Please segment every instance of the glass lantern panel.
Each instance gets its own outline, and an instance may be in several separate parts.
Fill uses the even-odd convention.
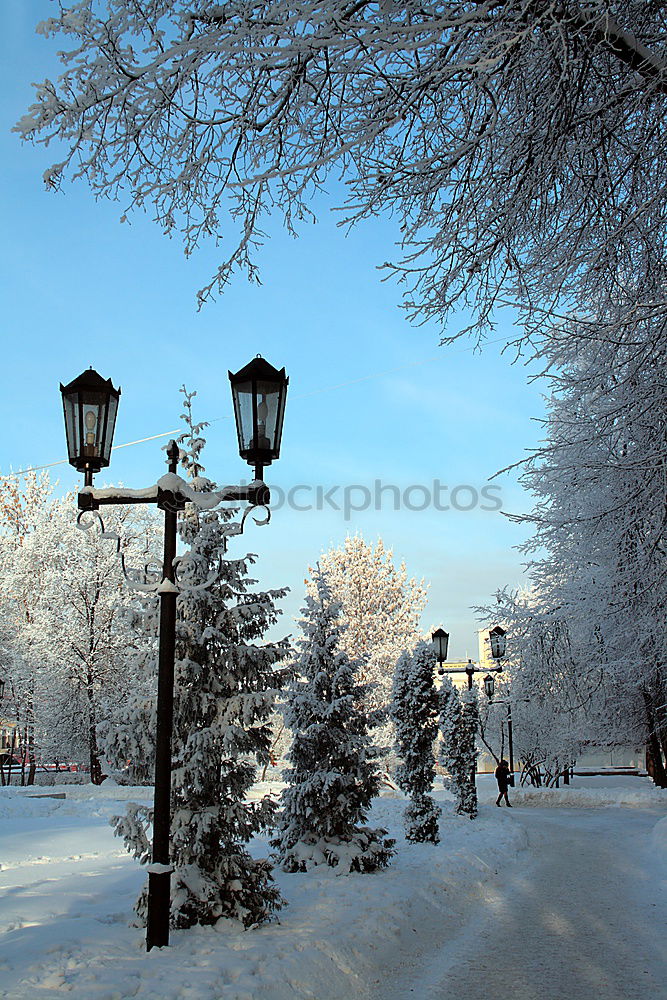
[[[66,428],[66,436],[70,462],[76,460],[80,453],[79,427],[78,418],[78,394],[74,393],[63,398],[64,413]]]
[[[249,381],[234,385],[234,404],[236,412],[239,447],[242,452],[251,449],[253,440],[253,383]]]
[[[445,661],[447,657],[449,635],[442,630],[438,630],[432,637],[433,644],[437,659],[441,662]]]
[[[112,395],[109,399],[108,405],[107,418],[105,422],[104,437],[101,443],[101,454],[107,465],[110,461],[110,454],[113,438],[118,407],[118,399]]]
[[[491,647],[491,655],[495,660],[504,656],[506,648],[506,639],[504,631],[499,629],[491,631],[490,635]]]

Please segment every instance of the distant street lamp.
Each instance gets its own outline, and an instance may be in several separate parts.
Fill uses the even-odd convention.
[[[443,665],[447,658],[449,635],[442,628],[438,628],[432,635],[432,643],[437,660],[440,666],[438,673],[443,674],[445,673]]]
[[[170,875],[173,870],[170,859],[171,738],[172,734],[177,584],[176,579],[177,514],[185,508],[186,501],[197,503],[199,494],[177,475],[179,448],[173,440],[166,446],[168,473],[153,486],[139,491],[108,489],[97,491],[93,488],[93,475],[109,465],[120,391],[91,368],[64,387],[61,383],[69,462],[84,475],[84,488],[77,498],[80,511],[98,511],[101,505],[153,503],[165,512],[162,581],[156,588],[160,598],[159,653],[152,863],[148,867],[147,949],[169,945]],[[266,506],[270,500],[270,491],[263,481],[263,468],[279,457],[288,381],[284,368],[279,371],[258,356],[236,374],[229,373],[233,398],[240,454],[255,470],[255,480],[248,486],[227,487],[215,494],[205,493],[207,510],[221,502],[247,500],[253,506]]]
[[[491,648],[491,654],[494,659],[498,660],[505,656],[506,648],[506,631],[499,626],[495,626],[489,633],[489,637]]]
[[[449,636],[442,628],[438,628],[432,635],[432,644],[439,666],[438,672],[441,676],[446,673],[465,673],[467,676],[468,686],[468,690],[471,690],[473,685],[473,677],[475,673],[482,672],[487,668],[478,667],[469,659],[465,667],[452,667],[445,666],[448,648]],[[499,665],[494,669],[498,672],[502,672],[503,666]],[[503,652],[499,655],[504,655],[504,646],[502,646]]]

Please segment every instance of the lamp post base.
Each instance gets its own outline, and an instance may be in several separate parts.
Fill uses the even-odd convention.
[[[154,947],[163,947],[169,944],[170,889],[171,866],[164,866],[168,870],[160,872],[149,871],[149,897],[152,904],[148,909],[147,934],[146,940],[147,950],[150,951]]]

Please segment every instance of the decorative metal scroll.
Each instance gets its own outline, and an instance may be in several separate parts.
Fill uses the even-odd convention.
[[[116,553],[119,557],[124,578],[131,589],[146,593],[151,593],[156,591],[162,579],[162,567],[152,559],[146,562],[142,569],[126,568],[125,555],[121,548],[121,537],[114,531],[107,531],[102,518],[98,510],[88,511],[83,509],[77,517],[77,527],[81,530],[89,530],[96,525],[100,528],[100,538],[116,542]],[[85,519],[86,515],[90,515],[90,519],[87,524]]]
[[[125,554],[121,548],[121,537],[114,531],[107,531],[99,510],[81,510],[77,518],[77,527],[81,530],[87,531],[96,526],[100,529],[100,538],[116,542],[116,553],[120,558],[121,567],[126,583],[131,589],[144,593],[157,593],[163,578],[163,567],[152,559],[145,563],[142,569],[128,568],[125,561]],[[206,590],[220,578],[222,556],[215,569],[204,582],[197,584],[192,582],[193,570],[187,568],[195,561],[190,552],[182,556],[177,556],[174,562],[175,585],[178,591],[191,593]],[[256,525],[263,526],[269,523],[271,515],[270,508],[264,504],[255,505],[251,504],[244,511],[240,521],[225,525],[227,537],[239,535],[243,533],[247,517],[251,515]],[[258,518],[252,513],[263,507],[266,511],[266,517]]]

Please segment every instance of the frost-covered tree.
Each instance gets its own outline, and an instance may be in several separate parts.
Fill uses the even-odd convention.
[[[542,784],[553,785],[562,775],[567,780],[568,771],[574,765],[592,736],[595,723],[590,702],[587,711],[571,711],[568,699],[561,699],[554,688],[548,696],[544,691],[543,678],[540,688],[531,689],[526,686],[527,677],[520,671],[516,672],[511,681],[506,672],[496,678],[493,702],[483,698],[479,704],[479,740],[498,763],[508,756],[508,719],[512,720],[514,764],[520,763],[522,768],[521,783],[528,781],[537,786]]]
[[[206,238],[229,240],[227,216],[238,232],[232,250],[200,297],[223,285],[236,267],[256,276],[255,250],[263,240],[263,217],[278,210],[291,231],[312,217],[312,198],[332,172],[348,181],[345,223],[391,212],[400,227],[399,261],[386,265],[405,280],[407,308],[416,316],[442,318],[453,307],[470,307],[481,331],[490,324],[495,307],[509,302],[524,307],[530,325],[516,337],[564,336],[560,317],[575,303],[588,315],[629,290],[637,314],[666,316],[665,295],[637,296],[631,291],[660,268],[666,240],[667,102],[666,16],[663,4],[636,0],[497,1],[436,4],[332,0],[242,0],[219,5],[197,0],[71,0],[39,29],[44,35],[60,34],[64,72],[58,81],[45,80],[19,128],[23,136],[45,142],[56,139],[63,156],[46,173],[47,184],[57,188],[66,174],[85,178],[96,194],[119,198],[127,212],[149,206],[166,232],[183,232],[188,254]],[[619,329],[617,319],[608,318],[607,340]]]
[[[6,627],[7,667],[5,681],[20,739],[19,753],[34,767],[35,756],[45,761],[76,761],[88,769],[93,784],[102,781],[97,725],[105,719],[111,720],[134,682],[128,664],[136,636],[129,615],[137,599],[125,586],[115,544],[103,536],[95,521],[87,532],[79,530],[72,495],[54,499],[48,477],[28,476],[23,486],[15,479],[3,480],[1,487],[4,532],[0,537],[0,591]],[[116,534],[120,551],[131,559],[149,559],[155,535],[150,516],[134,507],[106,514],[106,534]]]
[[[286,723],[294,735],[290,755],[291,767],[285,774],[287,785],[282,794],[278,833],[273,845],[282,867],[290,872],[307,870],[318,864],[327,864],[344,871],[372,872],[387,865],[392,855],[393,841],[387,838],[385,829],[364,826],[372,801],[380,788],[376,761],[377,751],[369,741],[373,720],[364,707],[364,685],[358,680],[359,662],[352,661],[341,646],[345,627],[340,620],[340,605],[334,600],[325,575],[316,570],[312,579],[314,590],[307,594],[301,625],[303,632],[295,665],[295,676],[289,685]]]
[[[413,649],[421,637],[419,622],[428,596],[423,582],[408,577],[405,564],[395,567],[392,549],[385,549],[382,538],[374,545],[367,543],[360,534],[346,537],[344,544],[330,549],[319,559],[319,570],[325,578],[334,598],[340,605],[341,620],[346,627],[341,636],[341,646],[351,659],[360,661],[359,680],[369,685],[366,701],[369,710],[388,707],[395,664],[403,651]]]
[[[664,469],[667,458],[667,389],[655,373],[667,364],[667,346],[656,352],[652,324],[635,322],[631,340],[614,345],[601,344],[595,339],[577,351],[561,351],[559,376],[553,378],[544,445],[527,461],[522,483],[536,496],[533,512],[519,519],[534,526],[534,534],[523,549],[530,554],[531,591],[528,599],[507,592],[497,595],[511,633],[515,674],[525,690],[552,704],[551,711],[570,712],[575,730],[578,716],[586,715],[589,741],[609,745],[646,743],[651,770],[659,784],[667,784],[667,642],[663,622],[666,601],[664,522]]]
[[[440,727],[442,735],[441,754],[441,761],[448,775],[446,784],[455,796],[457,813],[475,818],[478,812],[475,776],[477,757],[476,741],[479,725],[479,714],[476,690],[465,690],[459,694],[447,677],[440,690]]]
[[[31,547],[27,556],[27,543],[31,535],[48,521],[48,507],[52,500],[52,487],[47,473],[29,473],[23,478],[12,476],[0,478],[0,605],[5,635],[5,653],[4,676],[7,700],[5,707],[15,724],[16,748],[23,760],[28,762],[27,776],[23,767],[22,781],[30,784],[34,781],[36,758],[37,683],[41,665],[41,657],[35,646],[34,621],[42,595],[42,581],[45,565],[44,553]]]
[[[396,779],[400,787],[411,798],[404,819],[407,839],[411,841],[439,843],[438,819],[441,811],[435,804],[430,794],[435,776],[434,746],[438,732],[439,697],[434,685],[435,654],[431,645],[421,641],[412,653],[405,651],[400,656],[395,670],[391,715],[396,727],[397,753],[401,761],[396,773]]]
[[[42,595],[33,620],[34,646],[41,656],[40,712],[41,726],[40,746],[47,759],[80,760],[87,765],[93,784],[102,782],[103,764],[97,726],[103,722],[112,727],[136,680],[127,665],[132,661],[136,642],[135,612],[138,605],[137,596],[126,585],[116,547],[130,561],[149,562],[158,550],[157,524],[151,512],[134,507],[105,511],[104,534],[116,534],[117,546],[105,536],[94,519],[88,530],[78,530],[72,496],[50,503],[47,518],[40,529],[32,533],[23,546],[26,557],[34,547],[34,560],[45,564],[41,575]]]
[[[180,520],[179,530],[184,551],[179,557],[177,613],[170,857],[175,870],[172,879],[171,926],[176,927],[215,923],[220,917],[233,918],[248,927],[265,922],[283,902],[273,882],[269,860],[253,857],[247,846],[253,835],[273,824],[275,805],[268,797],[248,802],[248,794],[257,776],[257,767],[268,760],[271,737],[270,721],[274,700],[285,678],[277,664],[285,652],[284,644],[258,642],[279,616],[274,604],[286,591],[257,592],[248,573],[254,557],[227,558],[227,540],[240,532],[230,509],[203,510],[190,503]],[[193,422],[191,407],[192,395],[184,390],[186,431],[180,439],[181,459],[194,489],[208,493],[216,487],[204,474],[201,458],[204,424]],[[143,759],[152,761],[154,738],[149,704],[132,705],[122,729],[112,737],[110,749],[120,763],[135,749],[137,728],[145,725]],[[133,804],[125,816],[114,818],[115,829],[142,864],[150,861],[149,831],[153,810]],[[158,667],[155,648],[144,666],[154,675]],[[155,606],[147,609],[147,627],[154,630],[156,619]],[[146,918],[146,892],[136,904],[139,917]]]

